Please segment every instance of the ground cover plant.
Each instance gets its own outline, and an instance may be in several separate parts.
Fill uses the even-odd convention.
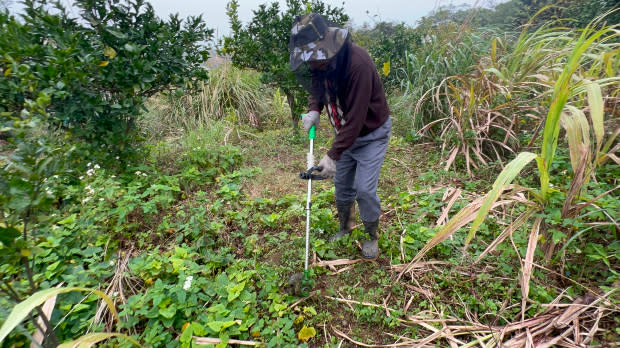
[[[620,244],[617,237],[618,185],[618,28],[597,20],[575,32],[549,24],[502,37],[471,31],[480,56],[473,64],[463,62],[462,51],[427,42],[425,50],[431,58],[443,51],[454,66],[436,64],[427,89],[417,94],[395,88],[390,96],[393,104],[414,106],[423,95],[428,110],[394,107],[395,125],[379,185],[382,202],[380,257],[376,262],[360,261],[361,220],[350,236],[331,244],[327,239],[338,228],[332,182],[314,182],[311,228],[311,273],[316,285],[308,297],[293,296],[287,278],[303,269],[306,183],[297,177],[306,166],[307,137],[291,128],[285,93],[259,83],[259,73],[228,66],[209,72],[211,79],[195,81],[199,91],[160,91],[144,102],[148,111],[132,115],[138,132],[131,134],[138,155],[125,158],[123,166],[113,159],[123,152],[99,153],[62,129],[49,129],[46,118],[54,119],[54,96],[21,94],[23,106],[1,110],[6,120],[21,116],[20,121],[3,123],[0,180],[0,342],[6,347],[87,345],[165,347],[219,346],[309,347],[398,346],[443,347],[610,346],[619,340]],[[451,146],[478,148],[467,140],[485,135],[491,143],[502,142],[508,133],[514,147],[492,160],[484,156],[469,167],[465,155],[452,157]],[[501,112],[502,133],[444,137],[429,135],[441,124],[439,134],[478,124],[467,119]],[[326,151],[333,134],[325,119],[318,129],[315,151]],[[13,76],[13,66],[2,60],[2,74]],[[2,30],[21,28],[6,17]],[[415,84],[409,75],[402,75],[402,85]],[[480,151],[493,149],[482,143]]]

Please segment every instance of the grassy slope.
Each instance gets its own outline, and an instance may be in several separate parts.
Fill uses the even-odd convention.
[[[419,338],[429,336],[433,331],[422,326],[403,323],[408,319],[457,319],[466,322],[481,322],[485,324],[504,324],[513,320],[516,313],[509,305],[513,303],[511,296],[518,292],[517,272],[518,264],[510,264],[508,257],[505,264],[461,265],[460,238],[447,241],[430,254],[428,261],[438,261],[437,265],[425,264],[397,280],[400,269],[397,265],[409,261],[433,233],[432,228],[447,202],[441,202],[447,188],[465,189],[463,195],[469,195],[468,190],[481,191],[488,188],[488,181],[483,178],[469,178],[440,170],[438,151],[429,145],[412,145],[396,135],[392,137],[379,183],[379,194],[383,201],[383,214],[381,218],[381,256],[376,263],[361,262],[350,266],[316,267],[317,284],[311,297],[303,301],[303,305],[314,307],[318,313],[309,323],[317,328],[318,334],[313,344],[333,343],[344,339],[336,333],[342,333],[359,342],[391,344],[400,336]],[[240,137],[233,139],[243,150],[247,168],[260,167],[263,171],[245,182],[244,189],[250,199],[270,198],[277,201],[288,195],[296,195],[301,204],[305,202],[306,182],[297,178],[298,172],[304,168],[308,142],[286,129],[262,132],[258,137]],[[276,268],[283,278],[303,269],[304,210],[299,210],[300,216],[281,228],[250,229],[246,235],[257,236],[256,254],[257,262],[263,266]],[[324,241],[337,229],[331,182],[325,181],[314,184],[313,194],[312,263],[324,260],[359,258],[359,243],[364,237],[361,226],[355,230],[351,237],[333,244]],[[331,140],[329,125],[325,124],[320,129],[315,146],[316,158],[325,153]]]

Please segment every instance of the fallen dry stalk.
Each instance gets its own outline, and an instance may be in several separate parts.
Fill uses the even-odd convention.
[[[371,303],[328,296],[324,298],[344,303],[348,306],[355,305],[377,308],[394,317],[403,326],[409,327],[416,326],[421,327],[420,334],[424,336],[419,339],[407,338],[386,333],[386,336],[399,339],[394,343],[388,344],[356,341],[345,333],[332,326],[333,333],[343,339],[358,346],[367,347],[434,347],[438,346],[490,348],[500,346],[504,348],[531,347],[568,347],[587,346],[594,338],[604,317],[618,313],[609,297],[618,289],[614,289],[604,294],[595,296],[590,293],[581,298],[572,300],[570,304],[560,303],[561,298],[568,298],[564,293],[560,295],[551,303],[546,305],[547,309],[531,318],[526,318],[502,326],[486,325],[473,322],[467,322],[446,316],[438,312],[425,311],[412,315],[407,315],[413,296],[406,303],[404,311],[400,312],[387,306],[387,300],[382,304]]]
[[[115,266],[115,272],[108,286],[105,291],[106,295],[110,297],[116,306],[125,305],[129,297],[135,294],[139,293],[140,282],[136,277],[132,276],[129,267],[129,260],[133,253],[133,249],[126,251],[119,251]],[[91,326],[99,323],[104,322],[107,330],[111,330],[114,321],[109,311],[105,301],[100,300],[100,302]]]
[[[222,343],[222,340],[218,338],[202,337],[198,337],[194,336],[195,344],[200,345],[214,344],[216,345]],[[245,346],[258,346],[262,342],[250,341],[231,339],[229,339],[228,342],[229,345],[234,344]]]

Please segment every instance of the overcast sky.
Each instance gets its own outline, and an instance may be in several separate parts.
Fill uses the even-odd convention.
[[[439,6],[467,4],[478,6],[486,6],[498,0],[371,0],[345,0],[344,4],[345,12],[351,17],[354,26],[360,26],[364,23],[373,23],[373,21],[389,21],[398,23],[403,22],[413,25],[423,16],[427,15]],[[166,17],[171,13],[178,13],[183,17],[202,14],[208,26],[216,30],[219,37],[230,34],[229,23],[225,8],[229,0],[149,0],[159,17]],[[240,19],[245,23],[252,18],[252,10],[257,9],[259,4],[270,4],[277,0],[238,0]],[[342,6],[344,0],[323,0],[324,3],[334,6]],[[285,9],[285,0],[279,0],[282,9]]]
[[[488,6],[505,0],[344,0],[323,0],[324,3],[334,6],[340,6],[344,5],[345,11],[351,18],[353,26],[359,27],[365,23],[371,24],[375,22],[383,21],[399,23],[404,22],[410,25],[414,26],[420,18],[427,15],[441,6],[466,4],[472,6]],[[179,13],[182,19],[188,16],[202,14],[207,26],[215,30],[218,38],[230,34],[230,29],[226,9],[227,0],[147,0],[154,8],[158,16],[166,19],[170,13]],[[285,0],[238,0],[239,6],[239,15],[242,22],[247,23],[252,17],[252,10],[257,9],[260,4],[270,4],[276,1],[280,1],[281,9],[285,9]],[[11,7],[14,11],[22,7],[19,1],[9,1]],[[60,0],[65,4],[71,4],[73,0]]]

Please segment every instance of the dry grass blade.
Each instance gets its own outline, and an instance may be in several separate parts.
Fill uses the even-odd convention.
[[[584,296],[586,297],[576,299],[572,304],[568,306],[565,310],[560,316],[553,320],[554,327],[559,328],[566,328],[570,324],[574,322],[574,320],[578,318],[580,314],[588,309],[587,305],[591,304],[594,300],[594,296]]]
[[[405,264],[401,264],[391,265],[392,271],[397,272],[401,272],[405,270],[409,270],[409,271],[417,269],[427,271],[425,270],[430,270],[431,266],[445,265],[449,265],[451,263],[444,261],[430,261],[426,262],[420,262]]]
[[[580,162],[584,161],[583,156],[583,148],[587,149],[586,154],[589,153],[590,144],[589,140],[590,134],[590,128],[587,119],[582,111],[572,106],[567,106],[567,108],[570,112],[562,114],[561,120],[561,124],[566,131],[566,135],[568,142],[572,168],[575,173]]]
[[[132,255],[133,250],[127,251],[119,251],[114,274],[111,279],[108,286],[105,291],[106,295],[113,299],[115,306],[123,305],[127,303],[127,298],[132,295],[139,293],[139,280],[136,278],[130,275],[129,260]],[[113,319],[110,315],[108,308],[104,302],[101,300],[93,320],[93,326],[104,321],[106,324],[106,329],[111,330],[113,323]]]
[[[311,266],[323,267],[350,265],[358,263],[363,261],[360,259],[337,259],[339,260],[321,261],[316,263]]]
[[[36,348],[41,346],[45,337],[45,333],[51,328],[46,327],[45,323],[42,317],[37,318],[38,327],[45,331],[38,330],[34,333],[33,338],[34,342],[31,343],[31,348]],[[57,295],[55,295],[44,302],[41,309],[46,318],[50,318],[56,303]],[[59,288],[63,286],[65,282],[61,282],[55,287]]]
[[[620,189],[620,185],[618,185],[618,186],[603,193],[594,198],[589,201],[582,203],[576,206],[571,212],[572,215],[576,215],[582,210],[591,205],[592,205],[601,198],[619,189]],[[617,221],[614,219],[609,219],[613,222]]]
[[[431,249],[446,239],[459,229],[474,220],[479,211],[485,197],[480,197],[462,209],[446,223],[420,251],[416,255],[410,263],[404,268],[401,271],[397,278],[398,281],[405,272],[410,271],[415,264]],[[494,208],[498,206],[512,203],[511,199],[506,201],[501,201],[492,203],[491,208]]]
[[[362,342],[357,341],[346,335],[344,332],[340,331],[332,326],[332,331],[338,336],[358,346],[371,348],[374,347],[383,347],[387,348],[392,347],[421,347],[419,348],[428,347],[435,347],[432,345],[424,346],[420,346],[416,344],[410,340],[403,342],[385,345],[383,344],[366,344]]]
[[[589,162],[589,150],[584,143],[579,146],[579,153],[580,161],[575,169],[572,181],[566,196],[562,209],[561,213],[563,218],[567,218],[572,216],[573,202],[577,196],[581,191],[587,179],[586,170],[587,163]]]
[[[404,283],[404,284],[408,289],[421,294],[428,299],[432,299],[435,295],[429,290],[414,286],[410,284]],[[405,308],[404,312],[406,312],[410,304],[409,302],[408,304]]]
[[[437,220],[435,224],[440,225],[448,221],[447,217],[450,210],[460,196],[462,192],[462,190],[460,189],[456,189],[452,190],[448,189],[449,190],[446,190],[447,197],[443,200],[444,202],[448,197],[449,199],[448,204],[444,207],[441,215]]]
[[[526,309],[526,303],[528,298],[529,292],[529,284],[532,272],[533,267],[533,263],[534,253],[536,249],[538,241],[540,230],[540,226],[542,222],[542,217],[538,217],[534,222],[532,229],[530,233],[526,255],[523,266],[521,281],[522,297],[522,320],[524,320]]]
[[[338,298],[330,296],[324,296],[324,298],[333,300],[347,304],[353,304],[365,306],[369,307],[380,308],[385,309],[387,313],[394,312],[398,312],[395,310],[387,307],[387,306],[371,303],[345,299],[343,298]]]
[[[534,208],[531,208],[523,214],[519,216],[516,220],[511,222],[493,242],[481,253],[475,261],[477,263],[486,255],[496,249],[496,247],[515,231],[519,229],[523,224],[527,222],[532,215],[538,210]]]
[[[222,343],[222,340],[218,338],[200,337],[193,336],[195,337],[193,337],[197,345],[218,345]],[[258,346],[262,344],[261,342],[242,340],[233,339],[229,339],[227,344],[246,346]]]

